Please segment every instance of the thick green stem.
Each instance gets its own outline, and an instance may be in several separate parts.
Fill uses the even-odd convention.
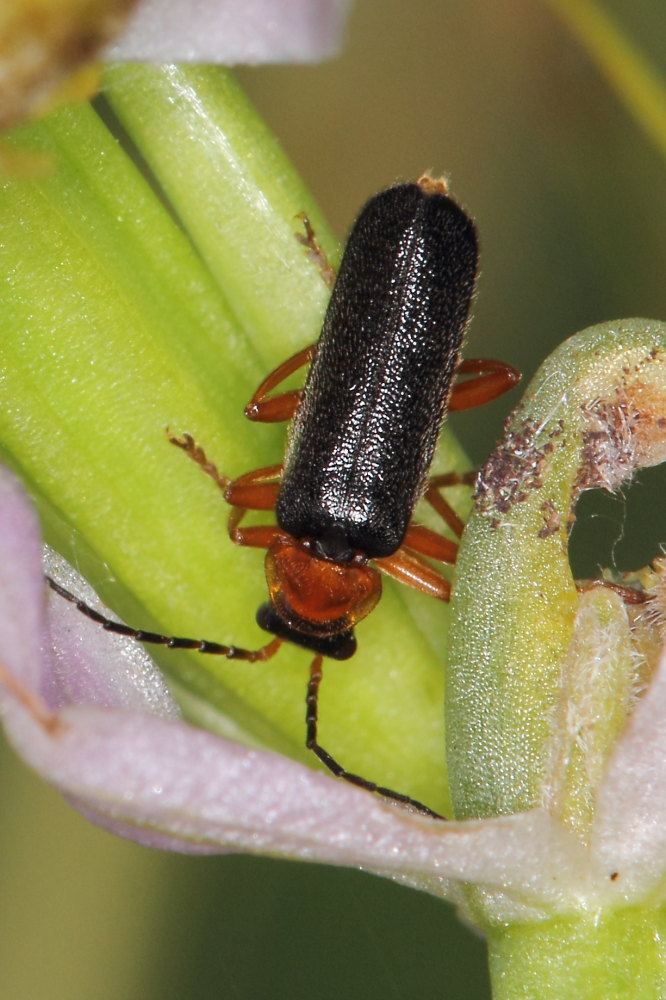
[[[230,73],[210,66],[112,66],[105,74],[105,96],[150,169],[188,235],[212,273],[250,342],[267,366],[274,366],[317,336],[328,297],[328,288],[294,236],[304,228],[300,215],[309,217],[321,246],[333,264],[337,264],[340,249],[316,203],[283,151]]]
[[[490,968],[494,1000],[632,1000],[657,1000],[666,996],[666,910],[662,909],[629,909],[491,930],[489,937]]]

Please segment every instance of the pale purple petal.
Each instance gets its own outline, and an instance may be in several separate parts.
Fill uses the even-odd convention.
[[[83,707],[62,710],[55,729],[48,729],[19,704],[7,719],[11,740],[32,766],[78,803],[97,821],[152,846],[173,846],[180,840],[181,850],[233,850],[364,867],[387,874],[409,876],[411,882],[445,895],[451,878],[480,882],[531,904],[564,902],[583,879],[584,850],[542,812],[484,821],[445,824],[420,817],[277,755],[243,748],[177,721],[125,712]]]
[[[122,637],[110,634],[84,616],[76,607],[49,590],[47,621],[48,635],[52,651],[50,669],[42,679],[41,692],[49,707],[55,709],[70,704],[95,704],[102,707],[132,709],[176,718],[180,713],[170,693],[165,679],[143,647]],[[67,589],[98,610],[108,613],[93,590],[67,562],[51,550],[47,550],[45,556],[45,571]]]
[[[247,63],[309,62],[332,56],[338,51],[349,0],[217,0],[142,0],[133,16],[124,35],[104,52],[107,59],[148,62],[187,62],[228,64]]]
[[[41,544],[36,514],[27,500],[24,489],[7,469],[0,466],[0,634],[2,638],[2,664],[16,677],[35,692],[39,692],[44,658],[41,652],[45,590],[41,564]]]
[[[639,897],[661,883],[663,887],[666,868],[666,652],[664,652],[647,691],[635,707],[626,730],[617,742],[598,791],[593,846],[600,867],[613,874],[615,885],[629,897]]]
[[[179,711],[160,672],[141,646],[111,635],[83,616],[74,606],[56,595],[46,585],[37,517],[21,485],[7,469],[0,465],[0,634],[2,638],[0,666],[28,696],[39,700],[45,712],[70,704],[86,703],[109,707],[130,708],[177,718]],[[100,602],[85,581],[55,553],[47,552],[46,571],[97,608]]]

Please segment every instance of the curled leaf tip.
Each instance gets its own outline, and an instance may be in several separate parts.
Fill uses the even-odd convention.
[[[614,492],[631,479],[638,469],[659,464],[666,459],[666,390],[661,377],[666,359],[663,352],[654,350],[631,371],[622,372],[622,381],[612,395],[594,400],[582,406],[583,436],[580,472],[576,482],[577,492],[596,487]],[[647,374],[644,368],[651,365]],[[661,366],[661,372],[657,371],[656,366]]]
[[[611,581],[617,593],[585,597],[576,588],[569,563],[568,544],[578,498],[585,489],[598,488],[616,491],[640,469],[666,459],[666,325],[641,319],[617,321],[590,328],[564,342],[542,366],[506,425],[505,437],[479,476],[475,506],[460,549],[454,595],[451,656],[447,684],[447,727],[451,735],[448,764],[454,776],[458,809],[466,816],[518,811],[543,803],[543,784],[552,754],[570,753],[551,746],[553,718],[559,716],[566,734],[572,717],[583,718],[574,704],[585,695],[597,653],[605,665],[619,656],[617,704],[622,703],[621,720],[627,715],[626,688],[635,685],[648,639],[638,651],[630,635],[631,613],[617,594],[633,599],[623,581]],[[620,725],[616,723],[593,753],[597,774]],[[562,691],[577,691],[561,705]],[[608,643],[609,628],[616,638]],[[596,711],[606,711],[597,700]]]

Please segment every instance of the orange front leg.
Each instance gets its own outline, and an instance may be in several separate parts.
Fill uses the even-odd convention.
[[[261,468],[242,475],[229,484],[225,490],[225,499],[233,508],[229,516],[228,529],[230,537],[235,544],[254,547],[267,548],[283,533],[277,526],[265,525],[247,527],[242,529],[238,526],[248,510],[274,510],[280,487],[279,479],[282,472],[282,464],[277,464],[272,466]]]
[[[439,490],[441,486],[449,486],[461,480],[452,479],[448,476],[439,476],[429,480],[423,497],[459,539],[464,529],[464,523],[461,519],[441,494]]]
[[[302,393],[300,389],[287,391],[274,396],[269,395],[279,384],[296,371],[311,361],[315,350],[315,345],[309,345],[273,370],[260,385],[245,408],[245,415],[248,419],[259,422],[277,422],[289,420],[293,417],[300,403]],[[296,233],[296,239],[307,249],[309,258],[315,263],[328,287],[332,289],[336,276],[335,270],[324,253],[317,239],[308,217],[304,214],[299,216],[304,226],[304,234]]]
[[[277,539],[286,537],[277,525],[262,525],[240,528],[240,522],[247,512],[245,508],[233,508],[229,516],[228,525],[228,533],[231,540],[236,544],[241,546],[262,548],[269,549]]]
[[[245,408],[245,415],[248,419],[259,422],[277,422],[289,420],[294,416],[300,402],[302,391],[299,389],[281,393],[275,396],[269,396],[270,392],[293,373],[311,361],[315,350],[315,345],[310,345],[284,362],[268,375],[260,385]]]
[[[216,466],[208,460],[203,449],[197,445],[191,435],[186,434],[180,439],[169,434],[170,442],[180,448],[203,469],[223,492],[225,499],[233,508],[229,516],[228,530],[231,540],[238,545],[266,548],[282,533],[277,526],[253,526],[242,529],[238,526],[247,510],[274,510],[279,490],[279,479],[282,473],[282,465],[278,464],[249,472],[232,481],[218,471]]]
[[[282,464],[276,464],[271,466],[261,468],[244,474],[232,481],[228,480],[224,491],[225,500],[231,505],[238,508],[253,510],[274,510],[280,486],[279,482],[282,472]]]

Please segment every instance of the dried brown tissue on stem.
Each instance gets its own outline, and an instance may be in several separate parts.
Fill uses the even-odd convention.
[[[336,776],[432,817],[443,818],[418,801],[346,770],[317,741],[318,694],[324,657],[345,660],[356,651],[355,627],[380,601],[382,573],[441,600],[449,600],[449,583],[435,564],[453,563],[457,554],[455,541],[413,522],[414,508],[422,495],[457,537],[464,527],[439,490],[467,479],[453,474],[427,478],[439,431],[447,409],[465,409],[497,397],[518,381],[518,372],[499,361],[459,359],[476,283],[478,254],[475,225],[439,181],[424,176],[416,183],[398,185],[371,198],[357,218],[346,245],[319,340],[282,364],[263,381],[245,410],[247,417],[262,422],[293,420],[284,462],[228,480],[189,433],[169,438],[217,484],[230,506],[229,535],[237,545],[265,548],[269,600],[258,609],[257,623],[275,637],[267,646],[254,650],[133,630],[76,605],[105,628],[139,640],[250,661],[270,659],[285,640],[315,653],[307,689],[306,744]],[[330,270],[308,221],[302,242],[328,282]],[[275,512],[277,523],[239,527],[247,510]],[[284,380],[306,364],[310,365],[303,390],[278,391]],[[471,377],[456,383],[458,373]]]
[[[598,488],[613,493],[629,482],[637,469],[662,463],[666,458],[666,395],[642,377],[643,365],[624,367],[622,383],[609,395],[599,396],[581,404],[579,412],[581,425],[580,467],[566,510],[550,498],[544,499],[541,505],[543,523],[538,533],[539,538],[546,539],[564,529],[568,538],[575,521],[575,504],[584,491]],[[544,440],[543,426],[532,417],[517,421],[514,416],[508,418],[505,438],[479,475],[475,496],[479,509],[495,513],[494,527],[499,528],[514,505],[523,502],[534,492],[542,489],[544,467],[558,446],[566,441],[564,420],[555,421]],[[646,571],[624,573],[605,569],[599,579],[577,580],[577,588],[582,592],[597,587],[605,587],[618,593],[628,605],[654,601],[664,574],[664,560],[658,559]],[[643,361],[645,365],[659,360],[659,352],[652,350]]]
[[[613,397],[595,399],[583,408],[584,427],[581,470],[575,486],[575,498],[585,490],[599,488],[614,493],[631,479],[635,471],[641,468],[661,464],[666,458],[666,393],[661,393],[628,368],[625,372],[627,383],[618,388]],[[638,611],[639,619],[633,614],[637,628],[643,623],[658,627],[666,640],[664,625],[666,560],[657,556],[644,570],[624,572],[605,570],[600,579],[579,582],[579,590],[602,585],[617,592],[627,605],[645,605]],[[653,350],[649,357],[654,363],[658,356]]]

